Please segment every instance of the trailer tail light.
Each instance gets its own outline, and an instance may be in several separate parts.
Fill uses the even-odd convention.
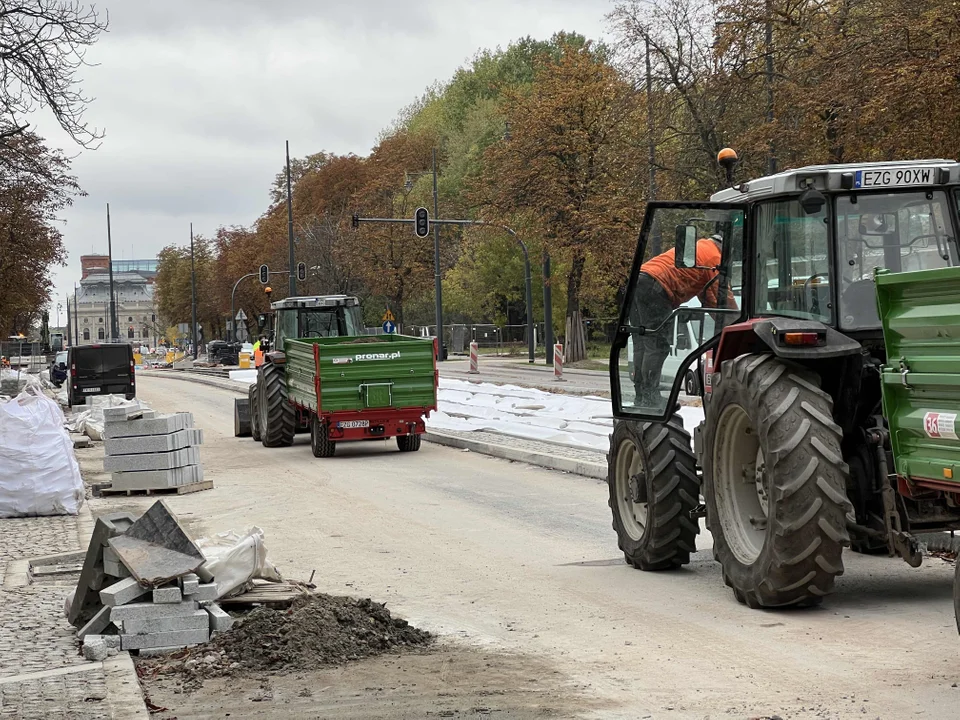
[[[798,346],[806,346],[817,345],[819,342],[819,334],[816,332],[787,332],[782,335],[784,344]]]

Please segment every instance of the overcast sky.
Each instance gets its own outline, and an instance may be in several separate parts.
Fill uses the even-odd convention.
[[[209,0],[148,2],[141,0],[112,0],[106,4],[111,26],[87,57],[98,66],[82,69],[85,92],[95,98],[86,115],[90,123],[107,131],[100,149],[80,152],[72,167],[87,195],[64,213],[69,265],[55,272],[54,308],[80,279],[79,255],[106,251],[105,204],[110,202],[114,258],[151,258],[168,243],[189,244],[189,222],[199,234],[211,235],[219,225],[251,224],[267,206],[270,182],[284,164],[284,141],[289,139],[293,157],[321,151],[367,154],[397,113],[436,81],[445,82],[480,49],[502,47],[525,35],[545,40],[558,31],[575,31],[594,39],[603,37],[612,0]],[[78,151],[47,117],[37,117],[37,129],[50,143],[76,155]]]

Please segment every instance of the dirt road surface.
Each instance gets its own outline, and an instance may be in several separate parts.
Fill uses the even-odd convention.
[[[151,700],[177,717],[360,717],[815,718],[956,718],[960,694],[960,644],[951,610],[951,566],[931,557],[916,571],[899,560],[846,554],[847,571],[821,609],[794,611],[752,611],[737,603],[722,583],[706,534],[690,567],[675,573],[642,573],[626,566],[617,550],[603,483],[424,443],[421,452],[400,455],[392,442],[343,446],[331,460],[314,459],[304,435],[289,449],[267,449],[251,440],[232,438],[232,392],[172,379],[141,378],[139,392],[156,410],[191,410],[205,435],[202,457],[206,476],[216,482],[215,490],[168,498],[170,505],[195,536],[255,524],[265,529],[270,556],[288,577],[306,579],[316,569],[315,581],[324,592],[373,598],[443,639],[435,652],[383,657],[314,673],[239,682],[210,682],[194,694],[181,694],[171,683],[147,682]],[[148,498],[123,498],[129,506],[148,507]]]

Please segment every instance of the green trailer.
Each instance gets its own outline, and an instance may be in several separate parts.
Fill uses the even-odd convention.
[[[319,458],[333,455],[338,442],[396,437],[400,451],[413,451],[419,448],[425,417],[436,408],[437,384],[436,352],[434,340],[394,335],[299,339],[287,339],[284,344],[288,401],[309,423],[314,454]]]
[[[359,303],[355,297],[336,295],[286,298],[271,305],[274,315],[273,329],[247,398],[235,400],[235,437],[251,436],[267,447],[291,446],[296,432],[310,432],[312,449],[316,457],[332,457],[339,442],[394,438],[402,452],[419,450],[425,419],[437,406],[436,340],[393,335],[365,336]]]

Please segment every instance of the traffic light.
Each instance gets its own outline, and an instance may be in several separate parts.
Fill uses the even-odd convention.
[[[415,214],[415,233],[418,238],[426,238],[429,234],[430,228],[429,217],[427,209],[422,207],[416,209]]]
[[[269,272],[268,265],[262,264],[259,268],[259,277],[260,283],[266,285],[269,281]]]
[[[299,281],[304,281],[306,278],[306,266],[304,262],[299,262],[297,268],[297,277]]]

